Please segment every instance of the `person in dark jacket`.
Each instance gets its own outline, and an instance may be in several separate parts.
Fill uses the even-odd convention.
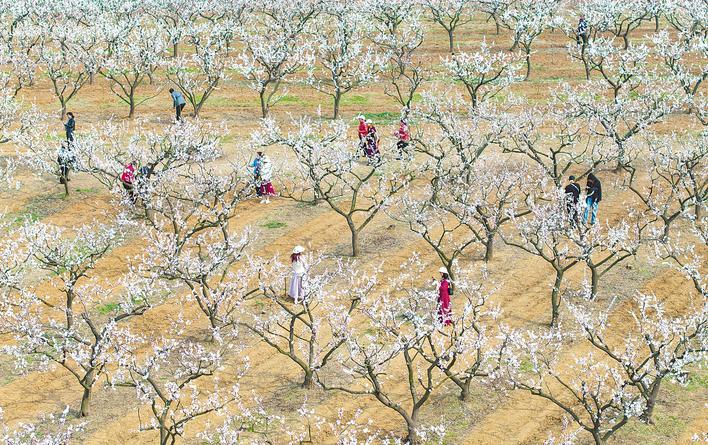
[[[588,177],[586,185],[586,208],[584,212],[583,220],[587,223],[588,216],[591,212],[591,224],[595,223],[597,211],[599,203],[602,199],[602,193],[601,182],[592,172]]]
[[[576,41],[578,45],[586,46],[588,42],[588,25],[585,18],[582,14],[579,19],[578,26],[576,32]]]
[[[566,186],[564,190],[566,199],[566,206],[568,215],[571,221],[575,223],[579,223],[578,205],[581,189],[580,185],[577,182],[575,176],[571,175],[569,178],[569,182]]]
[[[67,114],[68,118],[66,123],[64,124],[66,135],[66,140],[69,142],[73,142],[74,140],[75,120],[73,112],[68,112]]]

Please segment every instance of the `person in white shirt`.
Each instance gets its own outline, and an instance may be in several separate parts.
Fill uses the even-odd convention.
[[[306,272],[306,268],[301,254],[305,251],[304,247],[298,245],[294,247],[291,255],[292,269],[292,275],[290,284],[288,294],[293,299],[295,303],[299,303],[304,298],[303,283],[303,278]]]

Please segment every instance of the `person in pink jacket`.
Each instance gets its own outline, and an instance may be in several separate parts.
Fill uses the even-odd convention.
[[[398,138],[397,145],[397,149],[398,151],[396,159],[400,159],[409,158],[410,154],[408,150],[408,146],[411,138],[410,133],[409,127],[406,118],[401,118],[399,128],[395,133],[394,131],[394,136]]]
[[[130,199],[135,204],[137,197],[135,193],[135,177],[137,166],[137,161],[131,161],[125,165],[123,171],[120,176],[120,180]]]
[[[451,299],[452,289],[448,270],[444,267],[440,267],[439,271],[441,274],[441,278],[439,282],[437,282],[438,288],[438,320],[446,326],[450,325],[452,323],[451,316]]]

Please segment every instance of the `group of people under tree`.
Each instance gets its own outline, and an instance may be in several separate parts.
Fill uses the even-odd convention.
[[[595,224],[599,204],[602,199],[602,189],[600,180],[592,173],[588,173],[585,190],[586,195],[585,202],[585,208],[583,213],[582,222],[587,223],[590,216],[590,224]],[[570,175],[569,181],[564,190],[566,197],[566,207],[570,221],[576,224],[580,224],[580,218],[579,207],[581,192],[581,186],[576,180],[576,176]]]
[[[293,301],[296,305],[304,301],[306,293],[308,265],[304,256],[305,248],[297,244],[293,249],[290,257],[292,272],[287,294]],[[444,267],[440,267],[438,271],[441,275],[439,281],[432,277],[432,282],[435,286],[437,290],[437,318],[439,323],[443,326],[448,326],[452,324],[452,309],[451,298],[453,294],[453,286],[448,269]]]
[[[381,156],[380,147],[380,139],[376,127],[371,119],[367,119],[363,114],[356,117],[359,121],[358,130],[359,146],[364,156],[372,163],[378,162]],[[399,160],[410,157],[409,147],[411,139],[408,123],[406,118],[401,118],[399,122],[399,127],[393,134],[397,139],[397,148],[396,159]]]
[[[253,173],[256,196],[261,198],[260,203],[265,204],[270,203],[270,198],[277,195],[272,183],[273,167],[271,160],[263,151],[258,151],[256,157],[250,165]]]

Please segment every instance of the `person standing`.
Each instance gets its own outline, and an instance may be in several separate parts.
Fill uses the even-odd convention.
[[[303,282],[303,278],[306,272],[306,269],[303,258],[301,258],[302,254],[305,250],[302,246],[297,245],[293,249],[291,256],[292,270],[292,274],[288,294],[293,299],[296,304],[304,299]]]
[[[569,182],[564,189],[566,202],[566,207],[568,215],[570,219],[574,224],[579,222],[578,206],[581,189],[580,185],[576,181],[576,177],[572,175],[568,177],[570,182]]]
[[[255,189],[257,197],[261,197],[261,157],[264,152],[258,151],[256,157],[250,165],[252,169],[253,173],[253,182]]]
[[[68,141],[63,141],[58,152],[57,162],[59,166],[59,170],[60,174],[59,183],[65,185],[70,181],[69,177],[69,173],[75,161],[75,157],[71,148]]]
[[[378,161],[380,157],[379,146],[379,137],[376,128],[371,120],[366,120],[367,129],[366,144],[366,155],[369,160],[369,162],[374,161]]]
[[[438,294],[438,321],[442,323],[445,327],[452,323],[451,316],[451,301],[452,289],[448,269],[442,266],[439,270],[441,274],[441,278],[439,282],[437,282]]]
[[[404,158],[404,157],[408,158],[410,155],[408,151],[408,147],[411,138],[409,128],[406,119],[402,118],[400,121],[399,128],[394,134],[398,139],[397,144],[397,149],[398,151],[396,159],[400,160]]]
[[[581,15],[578,24],[576,32],[576,41],[578,45],[586,46],[588,42],[588,25],[584,15]]]
[[[125,165],[123,171],[120,176],[120,180],[130,199],[133,204],[136,202],[137,197],[135,193],[135,178],[137,167],[137,162],[134,160]]]
[[[260,194],[262,198],[261,203],[268,204],[270,203],[270,197],[275,196],[275,191],[271,181],[272,181],[273,167],[269,158],[264,152],[259,152],[260,164],[259,168],[260,186]]]
[[[66,140],[70,143],[74,141],[75,122],[75,118],[73,112],[68,112],[67,114],[68,118],[66,123],[64,125],[66,136]]]
[[[366,155],[366,140],[368,133],[368,129],[364,115],[359,115],[357,118],[359,122],[358,127],[359,146],[363,154]]]
[[[177,91],[170,87],[169,91],[173,101],[173,106],[175,109],[176,121],[181,121],[181,115],[184,108],[186,104],[186,102],[181,92]]]
[[[586,187],[586,206],[583,217],[584,222],[587,224],[588,216],[591,212],[591,218],[590,223],[595,224],[598,207],[599,203],[602,199],[602,192],[601,183],[597,177],[594,174],[590,173],[587,180]]]

